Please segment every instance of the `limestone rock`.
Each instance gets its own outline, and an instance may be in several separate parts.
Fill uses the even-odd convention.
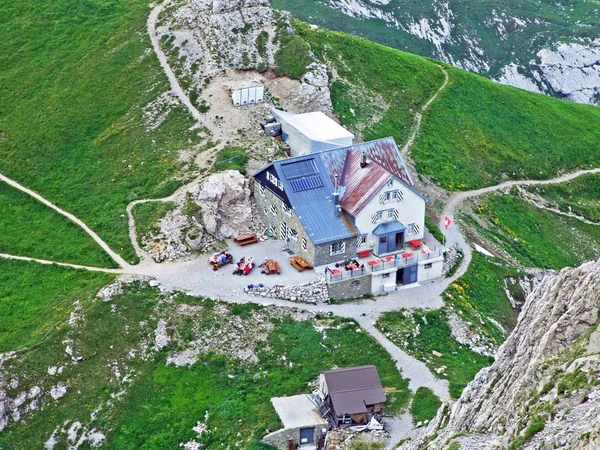
[[[428,448],[444,448],[455,440],[464,448],[505,448],[534,421],[546,421],[544,429],[528,441],[525,448],[596,448],[600,443],[600,387],[594,384],[600,369],[600,359],[598,355],[598,331],[589,332],[597,324],[600,308],[600,261],[587,263],[575,269],[568,268],[555,275],[547,276],[526,300],[516,327],[497,353],[495,362],[478,373],[449,411],[442,408],[435,419],[418,438],[399,448],[406,450],[418,450],[428,438],[435,437]],[[477,446],[481,436],[486,436],[486,446]],[[459,441],[454,438],[459,432],[462,436]]]

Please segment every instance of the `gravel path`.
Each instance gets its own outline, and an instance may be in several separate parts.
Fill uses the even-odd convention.
[[[11,186],[31,196],[40,202],[64,216],[82,228],[117,264],[122,267],[128,266],[128,264],[120,255],[115,252],[92,230],[82,221],[72,214],[65,211],[52,203],[37,193],[23,186],[17,182],[7,177],[0,173],[0,180],[5,182]]]
[[[0,258],[16,260],[27,261],[31,261],[46,265],[55,265],[77,269],[81,269],[90,271],[99,272],[118,274],[124,274],[125,272],[121,269],[108,269],[90,266],[86,266],[68,263],[58,262],[35,258],[13,255],[0,253]]]
[[[204,122],[203,116],[191,102],[179,83],[175,74],[168,63],[167,57],[160,47],[159,39],[156,34],[156,24],[158,17],[165,7],[169,5],[171,1],[167,0],[162,3],[155,6],[148,17],[147,26],[147,30],[152,43],[153,48],[157,56],[163,70],[169,81],[172,91],[189,111],[197,122],[200,124]]]

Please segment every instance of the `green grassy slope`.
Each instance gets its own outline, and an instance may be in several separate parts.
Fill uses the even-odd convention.
[[[295,21],[294,25],[299,35],[309,43],[313,52],[318,59],[324,62],[329,62],[334,66],[337,74],[331,87],[334,110],[345,126],[360,133],[365,141],[393,135],[399,145],[408,139],[412,131],[412,125],[415,111],[426,103],[443,82],[443,75],[439,68],[427,59],[405,53],[345,34],[321,30],[315,32],[306,24]]]
[[[60,262],[64,262],[101,267],[119,267],[104,251],[85,231],[65,217],[57,213],[40,202],[3,182],[0,182],[0,253],[44,259]]]
[[[585,167],[600,166],[600,108],[566,102],[495,83],[465,71],[445,66],[450,76],[449,84],[424,114],[421,131],[412,148],[412,156],[419,171],[428,175],[445,188],[463,190],[496,184],[506,179],[549,178],[559,173]],[[343,124],[354,131],[361,131],[366,140],[392,135],[401,147],[412,131],[412,119],[418,107],[427,101],[442,83],[443,77],[435,62],[376,44],[350,35],[324,30],[315,31],[305,24],[294,22],[298,32],[310,45],[317,58],[330,65],[332,76],[332,98],[335,110]]]
[[[536,207],[517,196],[503,195],[491,195],[483,199],[474,213],[479,215],[485,226],[476,225],[484,236],[504,249],[526,267],[538,267],[558,269],[568,266],[577,266],[585,261],[597,259],[600,255],[600,226],[583,223],[577,219],[563,216]],[[593,197],[586,197],[587,200],[593,202]]]
[[[245,326],[262,308],[256,305],[228,305],[186,296],[162,293],[136,281],[109,301],[91,301],[92,292],[78,294],[84,307],[72,325],[65,323],[52,328],[56,331],[39,345],[4,363],[3,372],[20,379],[18,387],[7,387],[7,395],[12,398],[36,385],[42,389],[35,413],[24,413],[19,422],[10,424],[0,435],[0,448],[41,448],[56,428],[78,420],[89,430],[93,428],[107,436],[103,449],[154,449],[179,448],[179,444],[195,438],[207,448],[256,449],[265,448],[255,442],[269,431],[276,430],[281,425],[270,402],[271,397],[310,392],[309,382],[316,380],[319,371],[332,368],[376,363],[383,386],[387,389],[389,411],[396,412],[406,409],[411,396],[407,380],[402,378],[389,354],[368,334],[356,332],[358,325],[352,320],[323,318],[296,321],[288,317],[262,319],[261,333],[265,332],[266,342],[258,343],[256,363],[211,353],[201,354],[195,365],[179,367],[165,364],[167,353],[184,350],[193,341],[217,334],[224,324],[235,319]],[[155,330],[160,319],[166,320],[171,341],[162,351],[153,350]],[[56,401],[49,397],[48,390],[60,382],[68,386],[65,395]],[[200,439],[192,428],[203,421],[208,410],[207,431]],[[244,349],[244,336],[228,337],[227,344]],[[67,447],[65,433],[57,432],[57,448]],[[73,356],[83,358],[75,365],[65,351],[66,344],[73,348]],[[50,376],[47,369],[52,366],[65,366],[61,373]],[[45,277],[63,277],[68,270],[59,270]],[[32,267],[14,267],[28,277]],[[74,280],[65,279],[63,284],[75,289]],[[325,326],[327,338],[316,329],[316,325]]]
[[[173,178],[177,168],[176,150],[193,144],[197,139],[189,129],[193,122],[182,108],[175,108],[160,127],[147,131],[142,108],[169,88],[151,48],[146,32],[148,2],[141,0],[122,2],[115,0],[97,0],[38,2],[7,0],[0,5],[0,115],[0,130],[4,133],[0,143],[0,170],[6,175],[35,190],[85,222],[128,260],[135,260],[135,254],[128,240],[125,207],[133,199],[168,195],[181,183]]]
[[[454,61],[467,59],[474,60],[473,52],[479,61],[485,61],[489,66],[489,72],[480,64],[480,73],[491,76],[497,75],[500,68],[510,62],[516,62],[526,66],[540,49],[560,41],[577,41],[596,38],[600,32],[597,0],[572,2],[568,5],[547,0],[507,0],[500,2],[492,0],[479,0],[410,2],[403,0],[393,0],[386,2],[362,1],[372,18],[355,18],[329,6],[353,4],[339,0],[269,0],[274,8],[289,11],[298,19],[334,30],[354,34],[385,45],[421,55],[439,58],[440,54],[435,45],[428,40],[418,38],[405,30],[422,19],[428,21],[432,29],[431,34],[436,35],[436,28],[442,28],[438,18],[445,15],[446,7],[452,10],[450,39],[441,39],[440,46],[445,55],[451,55]],[[375,17],[386,16],[386,21]],[[483,51],[479,55],[475,47]],[[523,23],[518,24],[515,18]]]
[[[548,179],[559,173],[600,165],[600,108],[562,101],[501,85],[458,69],[448,69],[450,76],[449,84],[424,115],[421,132],[412,150],[419,171],[429,175],[443,186],[450,189],[466,189],[495,184],[505,179]]]
[[[557,207],[560,211],[573,213],[593,222],[600,222],[600,175],[595,174],[593,175],[584,175],[572,181],[555,185],[537,186],[530,186],[528,190],[541,196]]]
[[[33,346],[43,341],[47,336],[63,326],[74,307],[74,302],[80,300],[85,307],[101,287],[114,278],[109,275],[33,263],[0,259],[0,353]]]

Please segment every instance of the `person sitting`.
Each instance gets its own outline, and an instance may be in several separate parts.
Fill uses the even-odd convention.
[[[222,252],[219,257],[219,263],[220,265],[224,265],[226,263],[228,256],[229,255],[225,252]]]

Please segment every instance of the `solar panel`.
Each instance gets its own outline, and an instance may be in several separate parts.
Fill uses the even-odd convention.
[[[311,176],[293,180],[289,182],[293,192],[297,192],[317,188],[323,186],[323,181],[319,175],[315,175]]]
[[[318,172],[317,167],[313,158],[304,160],[283,164],[281,166],[283,173],[287,180],[292,180],[298,178],[306,177],[316,175]]]

